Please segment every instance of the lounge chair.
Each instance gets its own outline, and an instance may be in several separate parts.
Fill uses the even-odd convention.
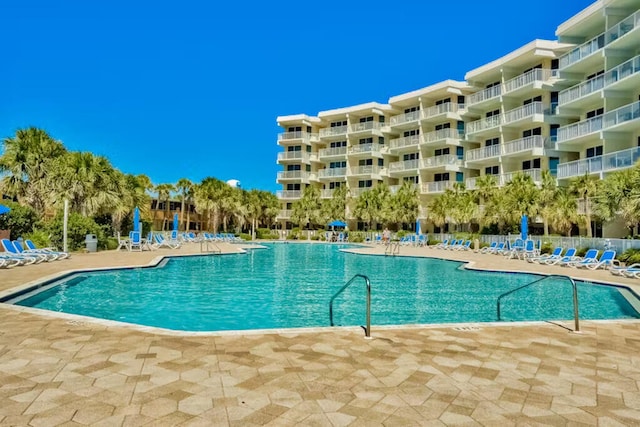
[[[142,251],[142,247],[143,245],[141,235],[139,231],[131,231],[129,234],[129,251]]]
[[[525,259],[532,264],[534,262],[542,264],[548,260],[551,260],[560,259],[563,249],[562,247],[556,247],[552,253],[551,254],[547,254],[534,257],[529,257]]]
[[[460,245],[456,248],[455,249],[459,251],[465,251],[470,250],[471,242],[472,244],[471,240],[467,240],[462,244]]]
[[[501,254],[505,251],[506,243],[507,242],[501,242],[497,244],[498,245],[487,253],[490,253],[496,255]]]
[[[533,258],[539,255],[539,252],[534,241],[529,239],[527,239],[524,243],[524,247],[521,253],[520,254],[523,259]]]
[[[498,243],[496,242],[492,242],[489,246],[484,247],[478,252],[483,253],[489,253],[497,247]]]
[[[171,249],[176,249],[180,247],[180,243],[178,242],[174,242],[170,240],[166,239],[160,234],[154,234],[154,237],[158,248],[165,247],[167,247]]]
[[[129,250],[129,240],[125,239],[122,239],[120,234],[118,231],[117,236],[118,242],[118,246],[116,250],[124,249]]]
[[[610,269],[610,273],[614,275],[628,277],[635,277],[635,273],[640,273],[640,263],[635,263],[628,266],[623,267],[619,266],[612,266]]]
[[[70,258],[70,253],[62,251],[59,251],[52,247],[38,248],[36,246],[30,239],[26,239],[25,244],[27,248],[33,251],[37,251],[48,252],[56,254],[58,260],[66,259]]]
[[[551,265],[565,265],[570,263],[581,259],[580,257],[576,257],[575,255],[577,251],[575,248],[568,248],[564,256],[556,259],[549,259],[543,262],[544,264]]]
[[[619,261],[615,259],[616,251],[614,250],[605,250],[597,261],[593,263],[589,263],[582,265],[588,269],[595,270],[601,268],[605,269],[613,267],[615,265],[620,265]]]
[[[20,265],[28,265],[38,263],[46,260],[42,257],[37,257],[33,255],[29,255],[21,254],[15,247],[12,242],[8,239],[1,239],[0,243],[6,253],[5,257],[9,257],[16,260],[20,261]]]
[[[42,258],[42,261],[50,262],[58,259],[58,256],[56,254],[37,251],[33,251],[27,248],[26,251],[19,240],[14,240],[12,243],[18,252],[23,255],[31,255],[36,256]]]
[[[445,239],[445,240],[430,247],[434,248],[441,249],[448,245],[449,241],[449,239]]]
[[[577,268],[581,268],[586,266],[587,264],[598,263],[598,249],[589,249],[583,258],[567,264],[569,266]]]
[[[0,268],[5,268],[9,269],[22,264],[22,260],[7,254],[4,252],[0,252]]]

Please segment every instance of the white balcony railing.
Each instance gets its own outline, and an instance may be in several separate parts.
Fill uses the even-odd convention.
[[[426,119],[432,117],[447,113],[456,112],[460,109],[457,103],[446,102],[441,104],[430,107],[422,111],[422,117]]]
[[[423,134],[422,139],[423,143],[427,144],[446,139],[460,139],[465,138],[463,134],[455,129],[447,128],[449,129],[443,129]]]
[[[543,82],[547,81],[553,77],[557,76],[557,70],[545,69],[536,68],[529,71],[509,80],[503,84],[503,93],[508,93],[516,90],[520,88],[531,84],[535,82]]]
[[[397,149],[406,147],[410,147],[414,146],[415,147],[419,146],[420,142],[420,135],[410,135],[412,136],[403,137],[395,139],[391,139],[389,142],[389,149]]]
[[[334,197],[333,196],[333,192],[334,194],[335,189],[322,189],[320,195],[321,198],[325,198],[325,199]]]
[[[494,145],[483,147],[476,149],[470,150],[466,152],[466,160],[468,161],[481,160],[501,156],[501,145],[497,144]]]
[[[420,114],[420,110],[414,111],[394,116],[391,117],[390,122],[391,126],[414,122],[419,120],[421,115]]]
[[[364,175],[379,174],[382,168],[380,166],[374,165],[363,165],[365,166],[361,166],[353,167],[349,168],[349,175]]]
[[[542,102],[533,102],[506,112],[503,117],[503,123],[507,125],[524,119],[528,118],[537,114],[544,114],[544,107]]]
[[[350,189],[350,196],[354,198],[356,198],[363,194],[364,193],[373,189],[373,187],[357,187],[359,188]]]
[[[336,127],[331,127],[320,129],[319,136],[322,137],[329,137],[343,135],[347,134],[348,126],[334,126]]]
[[[538,148],[544,148],[544,137],[537,135],[533,135],[535,136],[526,137],[508,142],[503,145],[503,153],[506,155],[521,152],[532,150]]]
[[[592,118],[569,125],[558,128],[557,141],[559,143],[576,138],[580,137],[602,130],[603,124],[603,116],[597,116]]]
[[[318,152],[319,157],[341,156],[345,156],[347,152],[347,147],[331,147],[333,148],[328,148],[320,149]]]
[[[542,169],[530,169],[528,170],[524,170],[509,172],[504,174],[498,175],[492,175],[494,179],[496,186],[501,187],[512,181],[515,176],[522,174],[527,175],[531,177],[534,183],[540,183],[542,179]],[[467,178],[465,182],[465,186],[467,190],[473,190],[477,188],[477,180],[481,177],[474,177],[472,178]]]
[[[340,177],[345,177],[347,172],[347,168],[345,167],[341,167],[339,168],[330,168],[322,169],[318,171],[318,176],[319,178]]]
[[[301,198],[302,194],[302,190],[279,190],[281,191],[277,191],[277,197],[280,199],[297,199]]]
[[[439,181],[437,182],[432,182],[422,183],[421,188],[421,193],[441,193],[448,189],[453,187],[455,181]]]
[[[310,157],[308,153],[304,151],[285,151],[287,152],[282,152],[278,153],[278,158],[277,156],[278,161],[291,160],[309,161]]]
[[[607,44],[611,43],[625,35],[640,26],[640,11],[636,11],[635,13],[631,15],[624,19],[606,32],[606,42]]]
[[[562,69],[579,61],[589,56],[603,48],[605,45],[605,34],[603,33],[577,47],[561,57],[559,60],[559,68]]]
[[[623,79],[640,72],[640,56],[636,56],[601,75],[592,78],[570,88],[564,90],[559,93],[559,105],[565,104],[575,100],[579,99],[599,90],[606,88]]]
[[[306,171],[298,170],[295,170],[291,171],[282,171],[278,172],[277,178],[280,179],[308,179],[310,175],[310,173]]]
[[[396,194],[402,186],[402,184],[398,185],[393,185],[389,186],[390,193],[392,194]],[[416,189],[420,188],[419,187],[419,185],[414,183],[415,184],[411,184],[411,188]]]
[[[468,96],[466,102],[468,107],[469,106],[494,98],[499,97],[502,93],[502,86],[499,84],[480,91]]]
[[[309,133],[307,132],[298,131],[294,132],[286,132],[278,134],[278,141],[292,140],[296,140],[301,139],[304,141],[308,141],[313,138],[317,136],[317,134]]]
[[[466,124],[466,130],[467,134],[475,133],[480,131],[497,127],[502,123],[502,118],[500,114],[485,118],[472,122]]]
[[[633,120],[640,118],[640,101],[639,101],[619,108],[608,113],[604,114],[604,119],[603,128],[607,129],[620,124]]]
[[[595,173],[614,171],[633,167],[640,158],[640,147],[635,147],[623,150],[603,155],[585,159],[564,163],[558,165],[557,174],[557,179],[563,179]]]
[[[419,159],[413,159],[411,160],[407,160],[403,161],[393,162],[389,164],[389,172],[400,172],[404,171],[415,170],[419,168],[420,164]]]
[[[287,219],[292,217],[293,210],[282,210],[277,214],[278,218]]]
[[[463,164],[463,160],[458,158],[456,155],[451,154],[447,155],[435,156],[427,158],[423,158],[421,162],[421,168],[429,168],[445,166],[459,166]]]
[[[385,123],[382,123],[373,121],[370,121],[366,122],[362,122],[351,124],[349,127],[349,132],[360,132],[372,130],[377,130],[385,126]]]
[[[380,149],[384,146],[377,143],[367,143],[365,144],[361,144],[355,145],[348,147],[348,154],[352,154],[367,153],[371,154],[374,153],[380,153]]]

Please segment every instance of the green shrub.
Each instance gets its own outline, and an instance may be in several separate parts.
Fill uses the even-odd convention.
[[[119,244],[118,239],[113,237],[109,237],[107,238],[106,239],[105,248],[108,250],[114,250],[118,248]]]
[[[408,234],[410,234],[411,233],[405,230],[399,230],[396,234],[396,238],[399,239],[403,238],[404,237]]]
[[[312,237],[311,235],[311,239],[312,241],[316,241],[320,240],[320,236],[318,235],[313,235]]]
[[[38,248],[51,247],[51,241],[48,234],[45,230],[39,229],[35,229],[35,230],[22,236],[25,240],[30,239]]]
[[[70,213],[68,220],[68,248],[71,252],[85,248],[85,239],[87,234],[95,234],[98,239],[98,248],[103,248],[106,244],[106,238],[103,228],[99,225],[91,218],[83,216],[77,213]],[[52,220],[46,223],[43,228],[51,237],[51,241],[52,245],[58,248],[62,248],[63,240],[63,216],[60,214]]]
[[[290,232],[287,236],[287,240],[298,240],[298,234],[293,232]]]
[[[241,233],[237,236],[246,241],[251,241],[251,235],[247,233]]]
[[[635,248],[631,248],[626,250],[623,254],[619,255],[618,258],[619,260],[627,265],[630,265],[634,263],[640,263],[640,249]]]
[[[589,249],[590,248],[584,247],[577,249],[576,256],[583,257]]]
[[[10,208],[10,212],[0,215],[0,229],[5,230],[10,230],[10,236],[11,240],[15,240],[32,232],[38,223],[39,219],[37,214],[30,206],[23,206],[14,202],[6,200],[2,200],[2,204]]]
[[[432,246],[441,243],[441,241],[436,239],[430,239],[427,241],[427,245],[430,246]]]
[[[542,245],[540,250],[541,254],[548,254],[552,253],[553,249],[551,243],[545,242]]]

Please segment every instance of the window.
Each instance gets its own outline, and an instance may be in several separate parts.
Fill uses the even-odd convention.
[[[524,138],[529,137],[536,135],[541,135],[542,133],[542,128],[540,127],[536,128],[523,131],[523,133],[522,135]]]
[[[445,99],[439,100],[435,102],[435,104],[436,106],[451,102],[451,98],[447,98]]]
[[[535,69],[540,69],[542,68],[542,64],[539,64],[535,66],[528,69],[524,70],[522,74],[524,74]]]
[[[465,96],[458,96],[457,99],[457,103],[462,105],[465,104]]]
[[[286,205],[286,209],[288,210],[292,209],[292,207],[293,203],[287,203]]]
[[[457,121],[457,128],[459,135],[463,135],[465,131],[465,125],[464,121]]]
[[[346,167],[346,161],[339,161],[335,162],[331,162],[329,166],[330,169],[335,168],[342,168]]]
[[[486,113],[486,118],[487,118],[499,115],[500,114],[500,110],[498,109],[496,110],[490,111]]]
[[[385,122],[385,117],[383,116],[379,116],[379,121],[378,119],[379,123],[380,123],[384,124]]]
[[[586,157],[589,158],[593,157],[600,156],[603,154],[603,146],[595,146],[597,147],[593,147],[586,150]]]
[[[299,164],[295,164],[293,165],[287,165],[287,171],[297,171],[301,170],[301,165]]]
[[[311,153],[312,151],[312,147],[310,146],[306,146],[306,151],[307,153]]]
[[[439,156],[446,155],[450,154],[450,148],[444,148],[442,149],[436,149],[434,153],[435,157]]]
[[[417,176],[408,176],[410,177],[405,177],[403,178],[403,182],[409,182],[415,184],[417,184],[419,181],[419,177]]]
[[[300,132],[302,131],[302,127],[300,126],[296,126],[298,127],[289,127],[287,130],[287,132]]]
[[[404,114],[407,114],[413,112],[420,111],[420,106],[416,106],[414,107],[408,108],[404,110]]]
[[[383,145],[384,145],[385,141],[384,137],[378,137],[378,144]]]
[[[463,160],[464,158],[464,147],[456,147],[456,155],[459,160]]]
[[[363,159],[359,160],[359,166],[369,166],[373,164],[373,159]]]
[[[361,188],[371,188],[372,186],[372,180],[362,180],[358,182],[358,187]]]
[[[371,137],[367,137],[369,138],[363,138],[359,139],[359,143],[360,145],[365,144],[372,144],[373,142],[373,138]]]
[[[341,121],[331,122],[330,127],[336,127],[347,126],[347,122],[348,121],[345,120]]]
[[[491,84],[486,85],[486,88],[489,88],[500,85],[500,81],[496,81],[498,82],[489,83]]]
[[[557,70],[559,67],[559,59],[552,59],[551,64],[551,69],[553,70]]]
[[[378,159],[378,165],[379,167],[383,167],[384,165],[384,160],[382,159]]]
[[[312,171],[311,170],[311,166],[310,165],[306,165],[305,171],[306,170],[308,172]]]
[[[536,159],[524,161],[522,163],[522,170],[539,169],[540,169],[540,159],[538,158]]]
[[[499,138],[494,138],[486,140],[485,141],[485,147],[489,147],[494,145],[498,145],[500,140]]]
[[[449,181],[449,173],[437,173],[439,174],[434,174],[434,181],[437,182],[445,181]]]
[[[301,146],[290,146],[286,148],[288,152],[292,152],[301,151]]]
[[[329,185],[329,189],[333,189],[338,188],[340,187],[342,183],[340,182],[330,182]]]
[[[553,124],[551,125],[550,126],[550,138],[551,142],[556,142],[557,140],[558,127],[559,129],[560,125],[556,124]]]
[[[523,100],[523,105],[527,105],[532,103],[535,102],[542,102],[542,96],[536,96],[538,97],[531,98],[524,101]]]
[[[437,131],[445,129],[449,129],[451,127],[450,123],[444,123],[435,126],[435,130]]]
[[[604,108],[598,108],[598,109],[590,111],[586,113],[586,119],[587,119],[602,115],[604,112]]]
[[[601,70],[597,72],[587,76],[585,79],[586,80],[588,80],[598,76],[604,74],[604,70]]]
[[[411,130],[403,132],[403,136],[406,137],[412,136],[419,135],[419,129],[413,129],[415,130]]]
[[[330,148],[335,148],[346,147],[347,145],[347,141],[340,141],[336,142],[331,142],[330,144]]]
[[[374,118],[373,116],[367,116],[369,117],[364,117],[359,119],[359,122],[362,123],[368,122],[372,122]]]
[[[461,172],[456,172],[456,182],[464,182],[464,174]]]
[[[403,157],[403,161],[405,161],[419,159],[419,153],[411,153],[409,154],[404,154]]]
[[[557,176],[557,170],[559,162],[559,158],[557,157],[550,157],[549,160],[549,170],[552,176],[555,177]]]
[[[486,167],[485,170],[485,175],[499,175],[499,166],[495,165],[497,166]]]
[[[300,184],[298,183],[294,184],[287,184],[287,190],[291,191],[300,190]]]

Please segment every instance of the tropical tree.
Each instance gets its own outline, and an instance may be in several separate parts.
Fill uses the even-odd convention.
[[[532,177],[523,173],[516,173],[504,188],[505,196],[504,202],[506,206],[507,210],[510,214],[508,217],[511,224],[517,224],[523,214],[532,217],[537,214],[538,206],[538,189],[533,181]]]
[[[390,195],[389,200],[390,209],[388,210],[389,220],[396,223],[411,223],[415,222],[418,215],[419,206],[418,191],[416,187],[410,181],[404,181],[396,193],[392,195]]]
[[[164,202],[164,218],[162,228],[163,232],[165,230],[167,221],[168,221],[170,208],[170,204],[169,204],[172,191],[176,191],[174,185],[169,183],[164,183],[156,186],[155,190],[158,196],[158,203]]]
[[[634,168],[623,170],[610,175],[605,178],[602,186],[599,192],[599,197],[594,199],[595,201],[594,211],[604,220],[612,220],[617,214],[621,217],[633,236],[636,227],[640,221],[640,165],[636,165]]]
[[[301,228],[313,224],[318,224],[321,220],[321,206],[320,193],[318,188],[312,185],[306,187],[303,191],[301,199],[294,202],[292,208],[292,214],[291,218],[293,222],[298,223]]]
[[[189,226],[189,217],[185,225],[184,220],[185,206],[189,197],[193,187],[193,183],[189,179],[185,178],[180,178],[175,186],[176,190],[178,191],[181,202],[180,224],[182,224],[184,230],[188,232]],[[187,210],[190,211],[187,204]]]
[[[436,227],[441,228],[447,223],[450,210],[450,197],[445,193],[435,198],[429,203],[427,213],[427,217]]]
[[[580,199],[584,207],[584,213],[578,216],[584,221],[588,238],[593,236],[591,223],[593,214],[592,198],[598,193],[599,186],[598,181],[587,174],[572,179],[569,184],[569,188],[570,192]]]
[[[477,206],[475,202],[475,196],[471,191],[466,191],[464,183],[455,182],[453,187],[446,190],[444,196],[448,199],[449,213],[450,219],[457,225],[466,225],[468,229],[473,218],[476,217]]]
[[[346,221],[346,212],[348,191],[346,186],[343,185],[334,189],[331,198],[321,200],[321,222],[325,224],[333,220],[337,220]]]
[[[549,222],[555,210],[554,201],[557,194],[557,182],[549,170],[544,170],[542,173],[542,179],[540,188],[538,194],[538,212],[543,221],[544,235],[549,236]]]
[[[567,187],[558,187],[554,198],[550,216],[549,217],[549,222],[554,231],[564,234],[568,237],[570,236],[573,225],[577,220],[577,202],[574,194],[571,193]]]

